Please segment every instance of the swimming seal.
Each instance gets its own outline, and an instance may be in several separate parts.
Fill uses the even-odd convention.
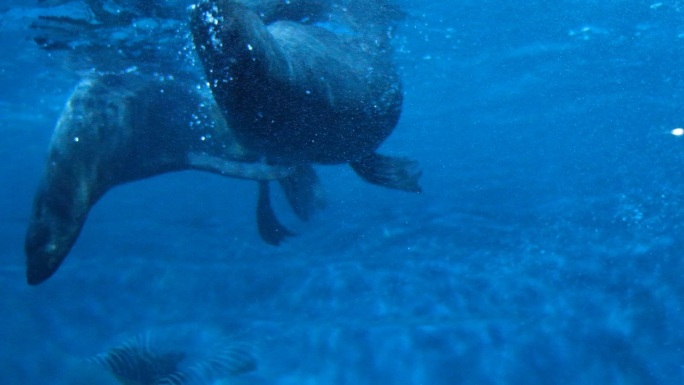
[[[188,82],[165,80],[150,76],[130,74],[94,76],[81,81],[72,94],[51,138],[45,170],[35,197],[25,241],[28,283],[34,285],[42,282],[54,274],[74,244],[93,205],[110,189],[121,184],[169,172],[187,170],[201,170],[237,178],[262,181],[279,179],[296,214],[305,220],[320,201],[320,187],[312,167],[271,166],[258,163],[258,156],[238,144],[208,92],[199,90]],[[284,230],[270,210],[260,199],[258,211],[264,217],[259,220],[259,233],[266,239]]]
[[[327,164],[347,163],[366,181],[386,187],[416,192],[421,191],[417,181],[421,173],[415,161],[377,154],[376,150],[394,129],[400,116],[403,98],[401,84],[386,44],[333,32],[315,25],[284,20],[266,21],[245,5],[230,0],[206,0],[192,7],[190,27],[194,43],[215,100],[235,133],[238,142],[265,157],[267,162],[274,165]]]

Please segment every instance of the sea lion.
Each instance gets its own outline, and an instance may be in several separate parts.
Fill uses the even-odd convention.
[[[44,174],[37,191],[25,241],[28,283],[33,285],[43,282],[57,270],[76,240],[91,208],[108,190],[120,184],[168,172],[194,169],[207,171],[231,177],[254,180],[280,180],[296,213],[304,219],[317,207],[321,189],[312,167],[268,166],[257,162],[260,158],[237,143],[209,94],[188,82],[167,80],[156,77],[124,73],[93,76],[82,81],[73,92],[51,138]],[[277,233],[284,231],[270,209],[259,199],[259,232],[266,240],[278,238]]]
[[[421,191],[417,181],[421,174],[415,161],[381,155],[375,151],[394,129],[400,116],[403,98],[401,83],[394,67],[387,42],[369,40],[363,36],[347,36],[310,24],[285,20],[265,21],[253,10],[239,2],[227,0],[206,0],[192,7],[190,27],[194,43],[215,100],[241,144],[265,157],[267,162],[274,165],[329,164],[349,163],[358,175],[369,182],[386,187],[416,192]]]

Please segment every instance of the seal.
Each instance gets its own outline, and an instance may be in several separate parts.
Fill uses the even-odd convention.
[[[370,41],[362,36],[339,34],[313,24],[283,20],[265,21],[253,10],[239,2],[227,0],[206,0],[192,7],[190,27],[194,43],[215,100],[235,134],[239,143],[265,157],[267,163],[275,165],[330,164],[348,163],[366,181],[386,187],[415,192],[421,191],[418,182],[421,172],[413,160],[377,154],[376,150],[393,131],[400,116],[403,100],[401,82],[391,59],[391,51],[385,42]]]
[[[291,166],[272,166],[259,163],[259,156],[239,144],[207,91],[180,80],[175,81],[131,73],[98,75],[82,80],[72,94],[59,120],[50,142],[45,170],[36,193],[25,241],[28,283],[34,285],[42,282],[54,274],[76,241],[92,206],[108,191],[117,185],[169,172],[188,170],[201,170],[236,178],[263,181],[279,180],[295,213],[304,220],[320,205],[321,193],[318,178],[310,165]],[[267,241],[280,240],[286,231],[272,212],[269,204],[260,197],[257,209],[260,235]]]

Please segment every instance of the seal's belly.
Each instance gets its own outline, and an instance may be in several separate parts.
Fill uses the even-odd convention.
[[[300,98],[295,95],[279,94],[281,96],[268,98],[262,103],[246,105],[240,112],[242,122],[236,124],[239,140],[249,147],[258,149],[272,159],[278,159],[280,163],[296,162],[315,163],[344,163],[361,158],[373,152],[391,132],[399,117],[399,109],[395,110],[393,114],[377,113],[373,108],[363,104],[341,106],[323,102],[318,98]]]

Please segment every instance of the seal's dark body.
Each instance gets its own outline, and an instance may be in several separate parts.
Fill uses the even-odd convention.
[[[398,122],[402,103],[401,84],[394,67],[386,53],[350,36],[340,36],[320,27],[288,21],[279,21],[266,25],[254,12],[242,5],[227,1],[202,3],[193,10],[191,27],[195,43],[216,101],[242,144],[265,155],[269,162],[276,164],[292,164],[313,163],[332,164],[359,161],[372,154],[390,134]]]

